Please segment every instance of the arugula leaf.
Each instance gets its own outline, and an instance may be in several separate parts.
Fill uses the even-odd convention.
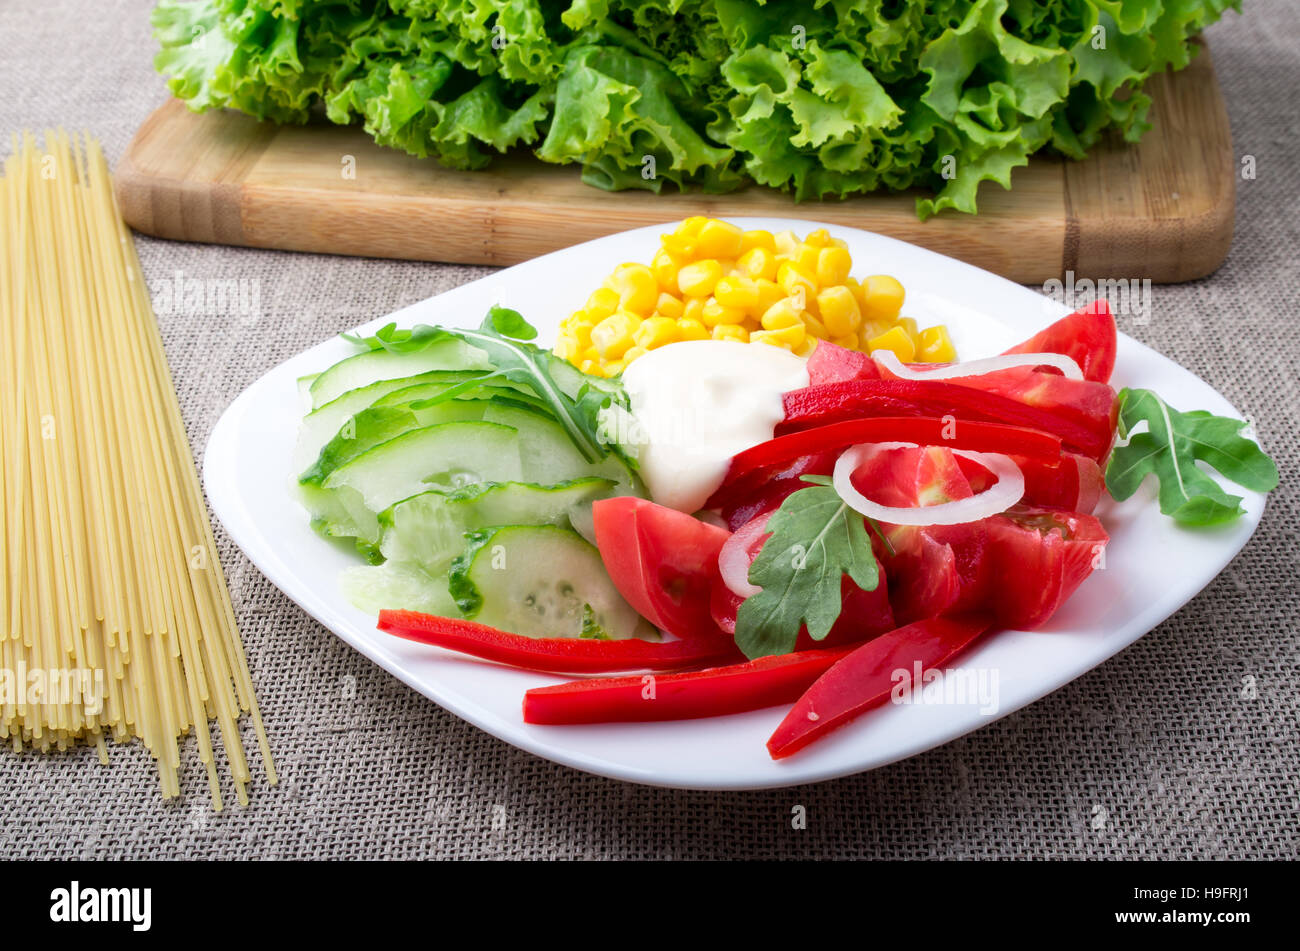
[[[813,640],[824,639],[841,612],[841,578],[846,575],[863,590],[874,590],[879,583],[878,566],[863,516],[848,507],[824,477],[804,476],[813,485],[790,494],[765,526],[770,534],[748,571],[748,580],[764,589],[741,603],[737,616],[736,643],[749,659],[793,651],[801,627],[806,625]]]
[[[485,352],[494,368],[491,372],[464,381],[422,402],[423,408],[454,398],[469,390],[500,381],[526,385],[543,401],[586,460],[593,464],[607,457],[609,450],[598,436],[596,415],[600,407],[621,396],[613,383],[593,388],[592,382],[555,356],[529,342],[537,336],[537,331],[517,311],[493,305],[478,330],[456,330],[420,324],[408,329],[397,329],[395,324],[388,324],[370,337],[342,335],[353,343],[373,349],[381,348],[400,353],[421,349],[435,342],[456,337]]]
[[[1104,478],[1111,496],[1120,501],[1131,497],[1148,475],[1154,474],[1159,482],[1160,511],[1185,525],[1204,526],[1227,522],[1242,514],[1241,497],[1229,494],[1196,463],[1204,462],[1232,481],[1248,489],[1267,493],[1280,482],[1277,467],[1255,442],[1240,434],[1247,425],[1245,421],[1213,415],[1206,411],[1178,412],[1149,389],[1123,389],[1119,395],[1119,433],[1129,441],[1113,450]],[[1139,433],[1132,432],[1144,421],[1148,429]]]

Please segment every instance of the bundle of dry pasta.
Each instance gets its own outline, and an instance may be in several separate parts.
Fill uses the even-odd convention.
[[[269,783],[275,783],[274,768],[165,356],[132,240],[116,208],[107,166],[97,142],[46,132],[42,148],[30,134],[16,137],[0,183],[0,585],[0,735],[16,749],[64,749],[80,742],[95,746],[107,763],[107,742],[140,738],[157,761],[163,796],[179,796],[179,739],[194,731],[216,809],[222,802],[209,721],[217,720],[238,799],[245,804],[251,776],[240,733],[240,712],[250,712]]]

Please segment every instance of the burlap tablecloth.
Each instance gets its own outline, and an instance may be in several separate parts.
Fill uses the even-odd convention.
[[[1257,535],[1229,568],[1181,612],[1114,659],[1036,704],[937,750],[873,772],[815,786],[748,794],[679,793],[596,778],[525,754],[463,722],[407,688],[302,614],[216,530],[283,782],[277,789],[255,783],[251,807],[211,814],[193,742],[187,746],[184,801],[162,802],[151,763],[138,745],[112,749],[112,767],[100,768],[88,752],[46,756],[0,751],[0,856],[10,858],[222,857],[905,858],[1033,857],[1178,858],[1296,858],[1300,841],[1296,586],[1300,557],[1297,431],[1300,294],[1300,13],[1293,0],[1254,0],[1208,32],[1241,155],[1254,155],[1259,176],[1238,186],[1237,236],[1229,260],[1215,276],[1189,285],[1156,288],[1151,322],[1127,330],[1204,377],[1253,417],[1284,475]],[[487,269],[271,252],[141,239],[137,242],[150,281],[174,274],[259,281],[262,314],[254,324],[164,314],[161,321],[192,443],[199,454],[218,415],[242,389],[284,359],[337,331],[476,278]],[[153,68],[144,0],[10,0],[0,5],[0,132],[57,125],[93,130],[115,162],[138,125],[168,94]],[[807,829],[790,827],[795,804],[807,809]]]

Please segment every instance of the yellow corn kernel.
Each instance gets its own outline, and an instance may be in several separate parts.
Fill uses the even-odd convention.
[[[836,336],[832,336],[830,342],[837,346],[852,350],[859,350],[859,334],[851,332],[843,335]]]
[[[844,239],[831,237],[828,246],[836,247],[847,250],[848,246],[847,242]]]
[[[604,369],[598,360],[592,359],[584,359],[578,364],[578,368],[585,374],[601,377],[606,375]]]
[[[709,329],[698,319],[683,317],[675,322],[682,340],[687,341],[708,339],[710,335]]]
[[[956,360],[955,349],[949,336],[946,326],[940,325],[924,329],[920,333],[920,344],[916,356],[921,362],[934,363],[950,363]]]
[[[903,317],[896,320],[896,325],[904,329],[915,342],[919,339],[919,328],[916,321],[912,318],[908,317]]]
[[[811,278],[815,279],[821,248],[805,243],[797,247],[791,257],[792,262],[798,265],[800,269],[808,274]]]
[[[704,216],[692,216],[685,219],[678,227],[675,233],[683,236],[694,237],[698,236],[703,228],[710,219]]]
[[[606,318],[592,329],[592,341],[601,358],[607,360],[620,358],[633,343],[633,334],[641,321],[636,315],[621,311]]]
[[[756,306],[759,296],[759,290],[757,284],[749,278],[737,276],[724,276],[717,282],[713,294],[718,303],[730,308],[747,311]]]
[[[742,237],[742,253],[757,248],[766,250],[774,255],[776,250],[775,239],[771,232],[763,230],[745,231]]]
[[[696,252],[696,239],[692,236],[676,233],[661,235],[661,246],[663,250],[674,258],[680,263],[685,263],[694,259]]]
[[[699,229],[697,241],[697,251],[703,257],[722,259],[735,258],[741,253],[743,244],[743,231],[733,224],[719,219],[706,219]]]
[[[774,237],[775,252],[780,257],[791,257],[800,243],[793,231],[787,230],[777,233]]]
[[[626,351],[623,357],[622,361],[625,366],[631,363],[636,359],[648,353],[647,349],[639,346],[633,346]]]
[[[704,298],[688,298],[683,303],[683,318],[702,322],[702,316],[704,304]]]
[[[886,320],[892,322],[896,321],[902,306],[905,294],[903,286],[893,277],[886,275],[871,275],[862,282],[862,315],[869,320]]]
[[[719,324],[712,329],[711,335],[713,340],[724,340],[742,342],[749,342],[749,333],[741,327],[735,324]]]
[[[817,290],[815,278],[807,271],[792,261],[786,261],[781,263],[778,269],[777,282],[784,290],[787,295],[795,295],[797,288],[802,287],[806,299],[811,299]]]
[[[713,297],[705,302],[701,316],[702,321],[706,326],[713,327],[723,324],[731,324],[738,325],[744,322],[745,316],[744,311],[737,308],[725,306]]]
[[[848,250],[832,246],[821,249],[818,255],[816,266],[816,276],[821,286],[843,285],[848,278],[852,262]]]
[[[591,331],[593,325],[585,323],[572,323],[562,328],[562,335],[568,337],[574,341],[577,347],[577,353],[591,346]]]
[[[605,362],[603,369],[605,377],[613,377],[622,373],[626,366],[626,361],[622,360],[615,360]]]
[[[796,347],[802,345],[807,337],[807,332],[801,322],[787,327],[757,331],[750,335],[750,342],[761,342],[779,346],[792,351]]]
[[[561,332],[557,337],[556,343],[552,352],[561,359],[571,362],[581,353],[582,348],[573,336],[565,332]]]
[[[843,284],[851,290],[859,302],[861,301],[862,289],[861,282],[851,276],[845,278]]]
[[[856,332],[861,324],[861,314],[858,302],[849,288],[843,285],[824,288],[816,297],[819,318],[834,338]]]
[[[769,249],[761,247],[755,247],[747,250],[737,259],[737,270],[743,274],[755,280],[775,280],[778,268],[778,264],[774,252]]]
[[[760,279],[755,282],[758,290],[758,299],[751,315],[757,318],[767,311],[773,304],[787,296],[783,288],[773,280]]]
[[[865,340],[869,340],[887,333],[894,326],[892,322],[880,320],[863,320],[859,331],[861,339]]]
[[[826,229],[819,229],[810,232],[804,240],[805,244],[820,248],[829,245],[830,241],[830,236]]]
[[[653,257],[650,267],[662,291],[675,295],[680,293],[677,282],[677,277],[681,262],[675,258],[671,252],[665,248],[661,248]]]
[[[892,350],[902,363],[912,362],[915,357],[915,347],[911,339],[903,328],[895,326],[885,333],[868,341],[867,346],[868,352],[883,349]]]
[[[658,315],[674,319],[682,316],[684,308],[682,300],[669,293],[660,293],[654,309]]]
[[[598,289],[589,296],[584,309],[588,315],[596,321],[603,319],[616,311],[619,305],[619,296],[617,292],[607,286]]]
[[[809,357],[816,348],[818,340],[815,336],[806,333],[804,340],[801,344],[793,348],[795,355],[802,357]]]
[[[819,339],[829,339],[831,335],[825,325],[814,315],[805,312],[802,319],[808,332]]]
[[[805,315],[801,308],[797,307],[795,301],[787,297],[773,304],[763,315],[761,322],[763,328],[767,330],[778,330],[798,325],[802,327]]]
[[[615,288],[619,294],[619,302],[622,309],[639,315],[646,315],[653,311],[660,291],[658,281],[651,269],[643,264],[623,264],[613,274]]]
[[[640,348],[648,351],[676,341],[680,339],[681,334],[676,320],[665,315],[661,316],[656,315],[645,320],[634,332],[633,337],[635,348]]]
[[[678,271],[678,286],[683,295],[694,298],[705,298],[712,294],[718,281],[723,275],[723,270],[717,259],[703,259],[684,266]]]

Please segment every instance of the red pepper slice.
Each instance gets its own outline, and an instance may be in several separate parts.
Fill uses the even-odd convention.
[[[900,379],[839,381],[792,391],[784,394],[785,418],[778,428],[782,435],[859,417],[895,417],[900,416],[939,417],[950,415],[960,420],[1001,423],[1042,431],[1060,437],[1065,448],[1101,461],[1109,450],[1114,435],[1110,419],[1098,419],[1096,425],[1087,425],[1059,414],[1020,402],[1004,395],[945,381],[920,381]]]
[[[558,673],[599,673],[630,670],[677,670],[705,665],[735,655],[734,647],[717,641],[679,641],[652,642],[638,639],[606,640],[575,638],[535,638],[499,630],[476,622],[435,616],[404,610],[384,610],[379,613],[378,628],[393,635],[481,658],[535,671]]]
[[[536,724],[566,724],[661,721],[710,717],[743,712],[793,701],[835,663],[857,648],[857,644],[760,658],[749,662],[686,673],[581,680],[527,691],[523,703],[524,721]]]
[[[975,451],[1019,455],[1048,461],[1059,460],[1061,453],[1061,437],[1021,426],[984,422],[962,422],[958,425],[951,419],[911,416],[886,416],[847,420],[783,435],[738,453],[732,460],[724,486],[757,469],[788,463],[803,456],[860,443],[901,441]]]
[[[967,646],[991,626],[990,618],[980,615],[931,618],[900,627],[861,646],[828,670],[801,696],[766,744],[773,759],[787,757],[887,699],[895,685],[894,671],[902,669],[910,672],[917,661],[926,669],[938,667]]]

